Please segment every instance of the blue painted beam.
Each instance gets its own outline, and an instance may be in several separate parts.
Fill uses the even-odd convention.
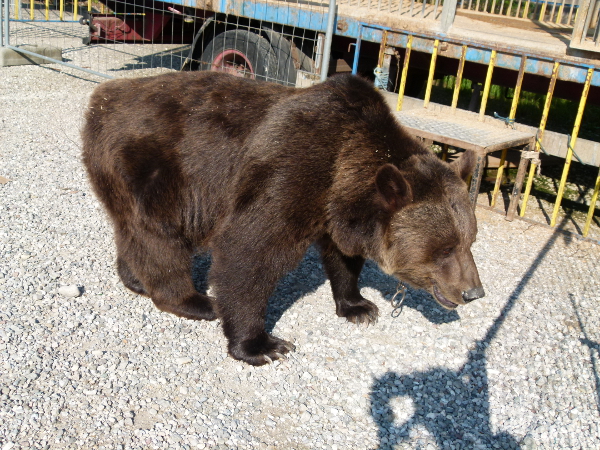
[[[309,10],[290,3],[267,3],[254,0],[220,0],[214,12],[239,16],[256,20],[276,23],[325,33],[327,20],[327,8]],[[354,18],[338,15],[336,22],[336,35],[357,39],[360,34],[362,41],[381,43],[383,31],[388,31],[387,44],[405,49],[409,30],[395,30],[377,25],[364,23]],[[459,59],[462,44],[470,46],[466,56],[467,61],[488,65],[492,47],[472,42],[449,39],[444,33],[413,33],[413,50],[428,53],[432,52],[433,40],[437,38],[442,42],[448,42],[448,50],[439,52],[441,56]],[[526,54],[528,60],[525,69],[526,73],[550,77],[554,62],[552,58],[523,51],[521,48],[499,48],[495,67],[519,71],[522,54]],[[581,64],[565,61],[559,69],[558,79],[584,84],[589,65]],[[600,70],[595,70],[591,83],[594,86],[600,86]],[[172,4],[190,6],[189,0],[170,0]]]

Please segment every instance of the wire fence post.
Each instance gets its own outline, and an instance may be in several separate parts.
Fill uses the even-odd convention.
[[[336,0],[329,0],[328,19],[327,23],[326,36],[320,76],[320,81],[325,81],[328,73],[331,50],[332,41],[333,37],[334,27],[337,11]]]
[[[440,22],[440,27],[443,33],[447,33],[453,23],[456,14],[457,0],[445,0],[443,4],[441,17]]]
[[[4,7],[3,0],[0,0],[0,47],[4,47]]]
[[[9,0],[0,0],[0,20],[1,24],[0,27],[0,31],[2,43],[2,47],[6,47],[10,45],[9,32]]]

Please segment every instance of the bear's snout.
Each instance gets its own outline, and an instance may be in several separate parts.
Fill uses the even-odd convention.
[[[478,286],[480,287],[473,288],[466,291],[463,291],[462,296],[463,299],[465,303],[468,303],[472,301],[477,299],[482,298],[485,296],[485,292],[482,286]]]

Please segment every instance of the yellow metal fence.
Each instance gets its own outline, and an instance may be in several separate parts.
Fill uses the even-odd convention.
[[[95,11],[105,13],[105,6],[99,2],[93,1],[84,1],[74,0],[70,1],[64,0],[36,0],[22,1],[16,0],[12,9],[12,15],[11,20],[18,21],[47,21],[45,22],[59,21],[64,22],[77,21],[82,10],[86,10],[89,12]]]
[[[582,91],[577,112],[568,144],[569,148],[566,155],[550,221],[552,227],[556,226],[557,217],[561,207],[572,159],[581,125],[593,74],[595,69],[592,67],[587,70],[587,76]],[[550,107],[556,84],[560,62],[555,62],[553,68],[537,133],[535,151],[540,152],[542,139],[546,128]],[[403,107],[405,90],[412,50],[413,40],[413,35],[408,35],[399,88],[397,106],[397,110],[401,111]],[[491,86],[491,82],[497,51],[490,48],[491,52],[479,110],[479,120],[483,122]],[[521,55],[520,69],[515,87],[508,121],[514,121],[521,92],[527,60],[527,55]],[[423,107],[427,108],[429,104],[436,66],[437,50],[440,44],[440,39],[434,39],[432,52],[424,99]],[[590,202],[586,220],[581,234],[587,237],[596,209],[596,205],[600,188],[600,171],[599,171]],[[457,109],[458,97],[463,74],[468,45],[463,45],[455,82],[451,107],[453,111]],[[525,216],[535,174],[537,168],[536,164],[532,163],[529,170],[529,176],[522,197],[519,213],[521,217]],[[503,150],[501,156],[494,187],[491,197],[490,206],[494,207],[506,166],[507,150]],[[444,148],[443,157],[447,153]]]

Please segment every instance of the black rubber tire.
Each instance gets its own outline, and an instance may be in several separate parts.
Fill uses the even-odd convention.
[[[215,36],[205,47],[200,59],[198,70],[211,70],[228,72],[238,76],[266,81],[276,81],[278,66],[277,58],[272,48],[267,40],[257,34],[244,30],[229,30]]]
[[[297,71],[296,66],[298,65],[301,70],[313,73],[312,62],[308,56],[304,54],[301,50],[295,47],[289,40],[279,33],[269,29],[264,30],[276,57],[278,65],[276,78],[276,82],[288,86],[295,86],[297,79]]]

